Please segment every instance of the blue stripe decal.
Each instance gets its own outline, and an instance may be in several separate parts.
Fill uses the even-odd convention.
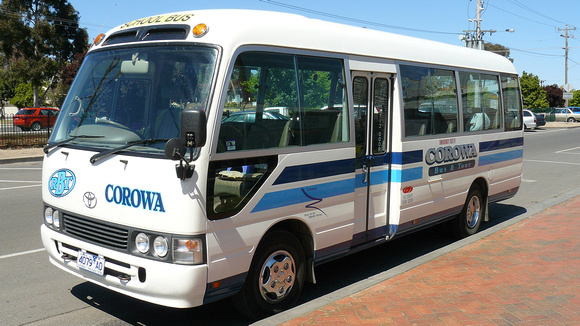
[[[414,168],[403,170],[397,170],[393,169],[391,174],[392,178],[392,182],[404,183],[405,182],[421,179],[423,176],[423,167],[416,167],[418,168]]]
[[[351,179],[315,185],[299,188],[291,189],[268,193],[263,196],[252,211],[252,213],[293,205],[303,203],[312,203],[314,200],[314,204],[321,202],[325,198],[342,195],[354,192],[355,180],[351,178]]]
[[[421,150],[414,150],[416,151],[402,152],[404,153],[398,152],[393,152],[392,155],[392,163],[395,164],[402,165],[415,163],[419,163],[423,161],[423,151]]]
[[[517,138],[507,139],[491,141],[483,142],[479,143],[479,151],[480,153],[497,150],[505,149],[513,147],[522,146],[524,145],[524,137],[519,137]]]
[[[278,177],[274,183],[276,185],[301,181],[345,174],[355,172],[355,159],[345,159],[343,160],[334,161],[286,167]]]
[[[514,150],[512,151],[482,156],[479,157],[479,166],[481,166],[498,163],[515,159],[522,158],[523,156],[523,149],[517,149],[519,150]]]

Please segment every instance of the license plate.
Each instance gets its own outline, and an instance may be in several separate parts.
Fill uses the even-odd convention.
[[[95,273],[101,276],[104,275],[104,270],[105,260],[103,256],[94,255],[79,249],[77,259],[77,266],[82,269]]]

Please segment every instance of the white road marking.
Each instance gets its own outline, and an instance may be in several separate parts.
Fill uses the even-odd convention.
[[[580,149],[580,147],[574,147],[576,148],[572,148],[568,149],[555,152],[557,154],[566,152]],[[566,154],[571,154],[580,155],[580,152],[576,153],[568,153]]]
[[[0,256],[0,260],[8,258],[10,258],[24,255],[31,254],[41,252],[46,250],[45,248],[41,248],[39,249],[31,250],[17,253]]]
[[[576,165],[580,166],[580,163],[568,162],[549,161],[537,160],[523,160],[526,162],[547,163],[550,164],[555,164],[572,165]]]
[[[5,190],[23,189],[26,188],[39,187],[42,185],[40,184],[36,184],[34,185],[24,186],[10,187],[4,188],[0,188],[0,191]]]

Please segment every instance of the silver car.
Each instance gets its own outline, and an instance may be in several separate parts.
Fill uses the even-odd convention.
[[[571,107],[567,108],[559,108],[555,109],[555,121],[560,121],[573,122],[580,121],[580,107]]]

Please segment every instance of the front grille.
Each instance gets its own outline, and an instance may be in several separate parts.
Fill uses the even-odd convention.
[[[118,250],[127,250],[128,246],[129,230],[120,226],[110,224],[104,222],[66,214],[63,217],[64,232],[67,234],[79,239],[95,244]]]

